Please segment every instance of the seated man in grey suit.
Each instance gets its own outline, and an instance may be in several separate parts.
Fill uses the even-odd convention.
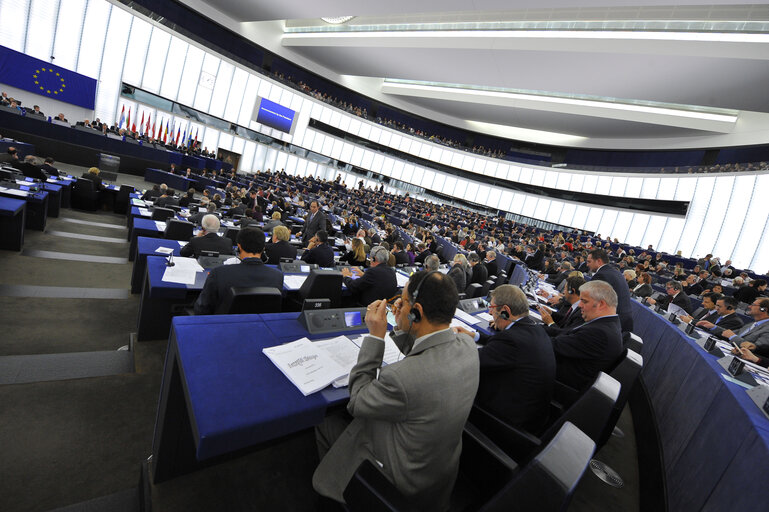
[[[387,334],[387,301],[377,301],[368,306],[365,320],[370,333],[363,340],[356,364],[350,373],[349,382],[350,400],[346,408],[353,418],[351,424],[339,415],[331,415],[315,430],[321,461],[313,477],[313,486],[321,494],[342,503],[344,489],[361,462],[368,459],[402,493],[417,510],[446,510],[459,465],[462,432],[478,388],[479,376],[478,352],[471,338],[463,334],[454,334],[450,326],[458,301],[458,293],[451,279],[439,272],[422,271],[412,275],[393,309],[398,328],[391,337],[403,354],[398,361],[380,368],[384,352],[384,338]]]
[[[718,328],[714,329],[717,334],[757,354],[765,357],[769,356],[769,298],[758,298],[749,306],[749,313],[755,322],[747,324],[736,332],[728,329],[724,330]]]
[[[201,223],[202,229],[198,235],[190,240],[180,251],[181,257],[198,257],[202,251],[215,251],[221,254],[232,254],[232,244],[230,239],[226,237],[221,237],[217,234],[220,228],[220,220],[214,215],[209,214],[204,216]]]
[[[238,233],[237,240],[238,253],[241,263],[232,265],[221,265],[212,269],[207,278],[203,290],[194,305],[195,315],[215,314],[220,305],[230,293],[230,287],[271,287],[283,290],[283,276],[282,271],[266,266],[260,258],[265,246],[265,234],[258,228],[245,228]]]

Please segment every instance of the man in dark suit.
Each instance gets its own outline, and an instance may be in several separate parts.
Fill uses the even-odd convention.
[[[548,310],[543,307],[539,307],[539,312],[545,325],[545,330],[549,336],[556,336],[562,332],[570,330],[584,323],[580,306],[580,288],[585,282],[584,278],[577,276],[567,278],[562,301],[558,310],[551,314]]]
[[[162,195],[154,201],[154,207],[162,207],[166,208],[170,206],[179,206],[179,201],[174,195],[173,189],[167,188],[164,190],[162,190]]]
[[[321,267],[332,267],[334,264],[334,255],[333,250],[328,244],[328,233],[324,230],[318,230],[311,239],[301,258],[304,261],[310,264],[317,264]]]
[[[308,245],[317,232],[321,230],[325,231],[326,227],[326,217],[324,212],[320,209],[318,201],[313,200],[310,204],[310,213],[306,216],[305,221],[301,235],[303,245]]]
[[[688,296],[695,295],[701,295],[704,290],[702,286],[699,282],[698,276],[692,274],[687,275],[686,284],[683,289],[684,293]]]
[[[492,250],[488,250],[486,253],[485,261],[484,263],[487,269],[487,273],[489,277],[497,276],[499,272],[498,265],[496,259],[496,252]]]
[[[32,178],[37,180],[46,181],[49,177],[36,165],[37,159],[32,155],[27,155],[22,162],[16,162],[11,164],[16,168],[26,177]]]
[[[737,331],[743,326],[743,322],[736,313],[739,301],[733,297],[727,296],[722,296],[716,300],[716,311],[718,315],[716,319],[712,321],[702,320],[696,323],[697,326],[715,333],[724,339],[720,334],[725,330]]]
[[[621,324],[616,312],[617,302],[617,295],[610,284],[599,280],[594,280],[580,286],[580,298],[582,314],[585,323],[552,338],[553,347],[556,357],[556,372],[558,381],[579,390],[583,389],[590,385],[600,372],[609,370],[621,355],[623,350]]]
[[[716,308],[716,302],[723,297],[721,294],[709,292],[703,295],[702,298],[702,307],[691,316],[680,316],[679,319],[686,323],[690,323],[693,321],[696,323],[702,320],[709,322],[714,323],[719,316],[720,316]]]
[[[594,249],[588,254],[586,264],[590,271],[594,272],[592,279],[602,281],[609,283],[616,293],[617,297],[616,313],[620,320],[622,332],[632,332],[633,328],[633,320],[631,311],[630,294],[627,283],[623,275],[615,268],[607,264],[609,260],[606,251],[602,249]]]
[[[284,226],[277,226],[273,229],[272,236],[272,243],[267,244],[265,248],[265,253],[268,264],[279,264],[282,258],[289,258],[295,261],[297,253],[297,249],[289,243],[290,237],[290,232],[288,228]]]
[[[279,270],[265,266],[261,259],[261,255],[265,246],[265,237],[263,232],[256,228],[249,228],[239,231],[237,238],[238,253],[241,263],[233,265],[223,265],[213,268],[207,277],[203,290],[194,305],[194,311],[196,315],[226,313],[226,311],[217,311],[221,304],[229,294],[231,287],[272,287],[283,290],[283,274]]]
[[[392,253],[395,257],[395,264],[398,265],[402,264],[407,265],[409,262],[409,258],[407,253],[404,249],[404,243],[400,240],[396,240],[392,249]]]
[[[481,260],[480,256],[477,253],[473,252],[468,255],[468,260],[471,267],[472,273],[469,283],[475,283],[483,285],[489,278],[489,274],[485,264]]]
[[[241,216],[245,214],[246,208],[241,202],[240,198],[233,198],[231,207],[229,210],[229,215],[234,217],[235,216]]]
[[[357,269],[343,268],[342,272],[344,284],[353,295],[356,301],[360,305],[366,306],[379,299],[389,299],[397,294],[398,287],[395,270],[388,266],[389,252],[380,245],[371,249],[371,265],[363,274]],[[353,279],[353,274],[357,275],[358,279]]]
[[[484,347],[479,350],[480,368],[480,383],[475,402],[509,424],[521,427],[530,432],[538,432],[545,424],[549,415],[549,409],[555,386],[556,362],[551,342],[544,330],[529,317],[528,303],[524,294],[518,287],[511,285],[501,285],[493,290],[489,310],[493,318],[494,334],[472,333],[460,327],[454,328],[455,332],[461,332],[472,336]]]
[[[527,253],[528,253],[524,262],[529,269],[536,270],[541,270],[543,265],[544,257],[544,253],[541,246],[537,247],[531,246],[533,247],[527,248]]]
[[[414,262],[424,264],[424,260],[431,254],[424,243],[417,244],[417,248],[420,252],[416,256]]]
[[[201,222],[202,229],[198,235],[190,240],[180,251],[181,257],[198,257],[201,251],[215,251],[221,254],[233,254],[231,239],[225,237],[221,237],[217,234],[220,228],[220,221],[215,215],[209,214],[204,216]]]
[[[667,295],[663,298],[656,300],[648,297],[647,302],[653,305],[659,303],[664,309],[668,309],[671,304],[677,306],[685,311],[689,316],[692,312],[691,302],[688,296],[683,292],[683,288],[680,282],[673,280],[666,282],[665,286]]]
[[[47,157],[44,162],[41,168],[49,177],[58,178],[60,175],[58,169],[53,166],[55,160],[51,157]]]

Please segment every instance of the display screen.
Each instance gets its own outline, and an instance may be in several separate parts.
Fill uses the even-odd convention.
[[[352,312],[344,312],[345,322],[346,327],[353,327],[362,325],[363,322],[361,312],[359,311]]]
[[[296,112],[279,104],[263,98],[258,98],[255,108],[254,116],[254,120],[259,123],[287,133],[292,133],[294,121],[296,116]]]

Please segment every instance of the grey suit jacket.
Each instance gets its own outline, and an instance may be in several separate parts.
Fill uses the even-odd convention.
[[[479,383],[479,353],[470,337],[444,330],[422,340],[415,350],[410,350],[413,343],[394,338],[406,356],[396,363],[383,367],[377,376],[384,352],[384,343],[370,335],[364,339],[357,362],[350,375],[350,400],[348,408],[354,419],[324,457],[313,476],[313,486],[319,493],[341,502],[344,489],[361,462],[368,459],[405,495],[421,510],[445,510],[457,475],[461,446],[462,431],[470,411]]]
[[[736,336],[730,340],[740,345],[743,342],[750,342],[756,345],[756,354],[763,356],[769,356],[769,320],[760,325],[747,332],[752,327],[753,323],[748,324],[735,332]],[[725,329],[719,328],[713,330],[720,336],[722,336]]]
[[[302,241],[305,247],[308,244],[310,239],[320,230],[326,230],[326,214],[320,209],[313,218],[311,213],[307,215],[302,231]]]

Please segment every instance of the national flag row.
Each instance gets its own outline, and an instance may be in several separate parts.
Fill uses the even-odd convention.
[[[174,124],[169,128],[169,119],[165,120],[165,128],[162,120],[160,124],[160,130],[156,130],[156,121],[151,121],[151,114],[148,114],[146,124],[144,118],[144,113],[143,111],[138,132],[141,135],[151,136],[153,139],[162,140],[165,145],[170,141],[179,146],[180,136],[184,145],[195,147],[198,143],[199,128],[197,128],[193,140],[191,128],[188,135],[186,127],[182,136],[181,126],[176,129],[176,135],[174,141]],[[118,122],[118,130],[122,129],[124,121],[127,127],[125,128],[137,133],[137,126],[135,122],[131,125],[131,106],[128,110],[127,120],[126,118],[125,107],[123,104]]]

